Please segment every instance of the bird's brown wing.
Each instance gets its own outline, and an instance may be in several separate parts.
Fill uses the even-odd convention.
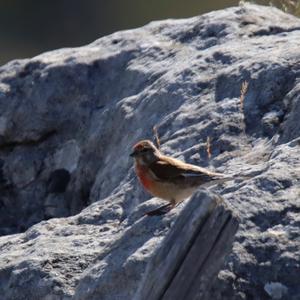
[[[158,180],[170,181],[183,180],[185,179],[200,182],[198,181],[205,183],[213,180],[222,178],[222,174],[212,172],[204,168],[185,163],[176,159],[164,156],[157,161],[151,164],[149,167],[152,172]]]

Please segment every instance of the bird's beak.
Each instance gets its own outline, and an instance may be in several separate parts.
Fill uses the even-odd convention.
[[[137,156],[137,151],[132,151],[134,152],[130,153],[130,157],[134,157]]]

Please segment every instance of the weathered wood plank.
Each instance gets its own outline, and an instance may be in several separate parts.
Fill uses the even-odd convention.
[[[221,198],[210,193],[199,190],[192,198],[181,213],[173,227],[154,256],[148,264],[143,281],[135,297],[135,300],[156,300],[161,299],[165,300],[176,299],[196,299],[194,295],[203,295],[221,267],[225,255],[229,250],[231,246],[233,237],[237,229],[238,223],[236,218],[231,216],[230,212],[222,202]],[[217,254],[219,257],[212,257]]]
[[[187,254],[185,259],[162,298],[163,300],[180,299],[190,300],[199,299],[203,299],[204,294],[208,291],[215,277],[222,266],[224,257],[228,252],[232,243],[234,235],[238,226],[237,218],[232,218],[230,212],[225,209],[224,205],[220,204],[212,213],[200,230],[194,243],[190,250]]]
[[[224,262],[225,256],[230,252],[234,238],[236,232],[238,228],[238,218],[230,216],[220,232],[218,237],[206,260],[196,276],[193,285],[190,289],[190,292],[186,299],[199,299],[203,300],[206,299],[210,300],[211,298],[209,295],[210,289],[219,271],[222,267]]]

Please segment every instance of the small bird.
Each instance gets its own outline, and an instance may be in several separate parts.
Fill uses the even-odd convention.
[[[189,164],[161,153],[161,151],[149,140],[142,140],[135,144],[133,148],[133,152],[129,155],[135,159],[135,170],[140,182],[149,193],[154,196],[170,202],[168,204],[147,213],[147,215],[158,215],[163,214],[171,210],[176,205],[192,195],[196,191],[199,186],[208,186],[234,179],[233,177],[229,177],[220,173],[216,173],[195,165]]]

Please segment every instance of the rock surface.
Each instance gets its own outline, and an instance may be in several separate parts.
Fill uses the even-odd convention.
[[[0,240],[0,300],[47,299],[131,299],[138,286],[148,260],[174,222],[184,203],[164,217],[144,218],[142,213],[159,203],[159,199],[152,199],[138,186],[128,154],[133,143],[142,138],[152,138],[152,126],[157,125],[164,152],[185,160],[226,173],[248,175],[250,179],[231,182],[213,188],[241,218],[241,224],[231,253],[213,288],[214,299],[282,299],[295,300],[300,298],[300,190],[299,186],[300,174],[299,154],[300,148],[300,20],[271,7],[245,5],[188,19],[159,21],[138,29],[120,32],[100,39],[84,47],[54,51],[26,60],[13,61],[0,68],[0,232],[2,236]],[[249,87],[244,99],[240,100],[241,84],[246,81]],[[208,157],[206,142],[209,136],[211,143],[211,158]]]

